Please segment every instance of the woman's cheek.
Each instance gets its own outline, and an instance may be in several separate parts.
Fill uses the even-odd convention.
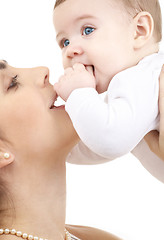
[[[42,117],[41,117],[43,113],[42,112],[38,107],[39,106],[35,106],[35,103],[27,104],[22,102],[21,104],[19,101],[19,105],[15,106],[13,103],[13,107],[7,108],[6,107],[4,115],[3,112],[0,118],[3,128],[6,133],[8,138],[14,141],[17,140],[21,142],[22,141],[27,141],[28,138],[35,133],[36,133],[38,125],[40,125]]]

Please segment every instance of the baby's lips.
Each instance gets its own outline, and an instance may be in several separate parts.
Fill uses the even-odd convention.
[[[85,66],[86,70],[94,76],[94,67],[92,65],[89,65]]]

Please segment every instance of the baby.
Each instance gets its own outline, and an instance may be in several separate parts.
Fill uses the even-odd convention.
[[[164,60],[164,54],[159,52],[159,43],[162,37],[161,28],[161,12],[158,0],[92,0],[57,0],[54,9],[54,23],[57,35],[57,41],[62,50],[63,64],[65,71],[64,75],[60,78],[59,82],[53,86],[58,95],[66,101],[66,109],[81,140],[72,152],[68,159],[72,162],[93,164],[108,161],[121,156],[133,150],[133,154],[139,158],[144,166],[155,176],[162,181],[164,181],[164,163],[154,155],[149,156],[148,148],[145,142],[142,140],[147,133],[159,127],[159,113],[158,106],[159,84],[159,76]],[[155,160],[155,167],[153,164]]]

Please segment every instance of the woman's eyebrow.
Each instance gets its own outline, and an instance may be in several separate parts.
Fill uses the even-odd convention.
[[[8,68],[7,67],[7,61],[6,60],[2,60],[1,62],[0,60],[0,70]]]

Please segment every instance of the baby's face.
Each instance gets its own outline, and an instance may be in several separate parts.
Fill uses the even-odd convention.
[[[63,64],[64,68],[70,67],[75,63],[81,63],[87,66],[93,66],[93,70],[97,84],[97,91],[101,93],[107,90],[109,84],[114,75],[130,66],[133,58],[133,28],[125,11],[119,6],[109,0],[67,0],[59,5],[54,11],[54,21],[57,37],[57,41],[62,50]]]

